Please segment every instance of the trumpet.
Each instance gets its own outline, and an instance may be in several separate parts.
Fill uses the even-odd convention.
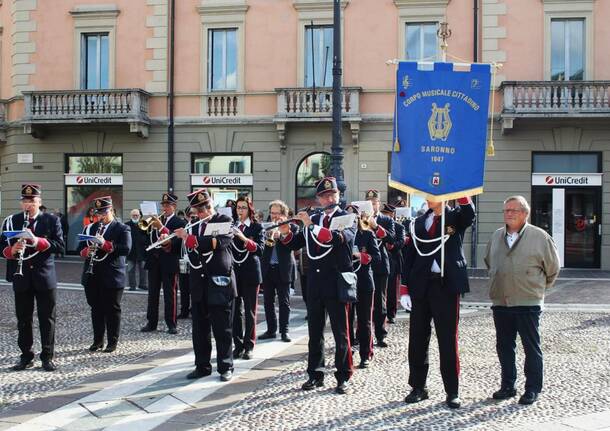
[[[302,212],[306,212],[310,217],[316,214],[323,213],[327,210],[332,209],[340,204],[331,204],[325,207],[318,207],[314,208],[310,207],[306,207],[298,210],[297,213]],[[301,220],[296,218],[292,218],[281,222],[271,224],[263,228],[265,231],[272,230],[286,224],[293,223],[297,224],[301,223]]]
[[[149,231],[152,227],[152,223],[157,220],[159,220],[158,215],[153,215],[155,216],[151,216],[144,218],[143,218],[138,221],[138,226],[141,230],[145,231]]]
[[[166,237],[155,242],[149,245],[146,249],[147,252],[151,250],[160,246],[176,237],[176,233],[172,233]],[[182,229],[186,230],[190,229],[204,222],[207,222],[213,215],[213,214],[206,217],[195,222],[189,223]]]
[[[24,245],[24,247],[19,252],[17,264],[17,269],[14,274],[14,276],[23,276],[23,265],[25,254],[25,243],[25,239],[21,238],[16,241],[20,244]],[[29,214],[27,210],[24,214],[24,222],[22,228],[25,231],[29,226]]]

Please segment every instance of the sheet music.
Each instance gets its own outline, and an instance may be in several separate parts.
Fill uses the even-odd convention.
[[[207,223],[205,231],[203,236],[213,236],[224,235],[228,234],[232,232],[232,223],[228,222],[224,222],[220,223]]]
[[[356,214],[346,214],[348,215],[338,216],[331,219],[330,230],[340,230],[351,227],[354,225],[356,218]]]
[[[411,218],[411,208],[405,207],[397,207],[395,211],[395,216],[397,219],[402,218]]]
[[[364,201],[354,201],[350,204],[357,207],[361,214],[362,215],[367,215],[369,216],[373,214],[373,207],[371,201],[366,200]]]
[[[143,217],[158,215],[159,213],[157,202],[153,201],[143,201],[140,205],[140,209],[142,213]]]
[[[233,215],[232,208],[228,207],[221,207],[217,209],[217,213],[223,215],[225,215],[233,219]]]
[[[99,238],[95,236],[82,234],[78,234],[78,240],[79,242],[86,241],[90,241],[98,245],[102,245],[104,241],[104,240]]]
[[[33,233],[29,230],[20,230],[18,231],[4,231],[3,234],[6,238],[13,239],[18,239],[16,238],[22,239],[31,240],[35,239]]]

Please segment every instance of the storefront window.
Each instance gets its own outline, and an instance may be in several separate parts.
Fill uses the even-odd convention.
[[[216,205],[221,207],[225,206],[227,199],[235,200],[238,196],[247,195],[253,198],[252,154],[216,154],[193,154],[192,163],[191,189],[206,188],[210,193]]]
[[[596,173],[600,172],[599,153],[533,153],[533,164],[532,169],[533,173]]]
[[[122,155],[110,155],[106,156],[102,155],[79,155],[77,156],[68,156],[68,166],[67,173],[72,174],[77,174],[81,173],[90,174],[122,174]]]
[[[297,169],[296,184],[296,208],[298,209],[310,206],[314,206],[317,204],[315,192],[315,183],[320,179],[326,176],[330,175],[331,161],[331,156],[327,153],[314,153],[304,158],[299,165]]]
[[[227,155],[203,154],[201,155],[195,155],[193,159],[193,167],[192,172],[196,174],[250,174],[252,171],[252,155],[235,154]]]

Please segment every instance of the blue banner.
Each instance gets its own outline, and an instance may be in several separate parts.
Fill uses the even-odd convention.
[[[469,71],[455,70],[453,63],[421,63],[418,69],[418,62],[402,62],[398,65],[393,149],[390,186],[409,193],[418,193],[433,201],[440,201],[481,193],[483,189],[491,74],[490,65],[472,64]]]

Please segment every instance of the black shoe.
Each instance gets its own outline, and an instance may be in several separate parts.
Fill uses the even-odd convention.
[[[389,347],[388,346],[388,345],[385,341],[384,339],[380,339],[379,341],[378,339],[377,346],[383,348]]]
[[[210,370],[206,369],[196,368],[196,369],[189,373],[186,377],[188,379],[198,379],[207,376],[211,375],[211,368]]]
[[[341,381],[343,382],[338,382],[338,384],[335,390],[336,393],[339,394],[347,394],[349,389],[349,386],[348,381]]]
[[[26,361],[22,359],[19,362],[10,368],[14,371],[22,371],[28,368],[34,367],[33,366],[33,360]]]
[[[233,358],[238,359],[236,358],[241,358],[244,352],[244,349],[242,348],[235,348],[233,351]]]
[[[138,289],[145,291],[149,290],[148,289],[148,287],[146,286],[139,286]]]
[[[498,400],[503,400],[511,398],[515,396],[517,392],[515,388],[501,388],[500,390],[495,392],[492,394],[492,398]]]
[[[244,360],[248,360],[252,358],[252,350],[245,350],[242,356],[241,356]]]
[[[361,369],[365,369],[369,367],[370,365],[370,361],[369,359],[365,359],[361,361],[359,367]]]
[[[172,334],[173,335],[178,334],[177,328],[173,327],[172,328],[168,328],[167,332],[168,334]]]
[[[156,331],[156,327],[151,326],[151,325],[148,324],[144,326],[139,330],[142,332],[151,332]]]
[[[129,291],[135,291],[138,289],[135,287],[131,287],[130,286]]]
[[[94,342],[89,348],[89,351],[94,352],[103,348],[103,342],[97,343],[98,342]]]
[[[117,347],[117,344],[108,344],[104,350],[102,351],[106,353],[111,353],[115,351]]]
[[[428,399],[429,397],[428,391],[425,389],[413,388],[411,392],[405,397],[405,403],[410,404],[419,402]]]
[[[42,361],[42,368],[46,371],[51,372],[56,370],[57,368],[55,364],[54,364],[52,360],[45,360],[47,361]]]
[[[393,324],[395,324],[395,318],[393,317],[388,317],[387,319],[388,323]]]
[[[520,398],[518,402],[519,404],[526,405],[530,405],[537,401],[538,397],[538,393],[536,393],[532,391],[525,391],[525,392]]]
[[[259,336],[258,339],[261,340],[270,339],[274,339],[277,337],[276,333],[272,333],[268,331]]]
[[[287,333],[282,333],[281,336],[281,340],[284,342],[290,342],[292,341],[290,337],[289,337]]]
[[[461,407],[461,401],[457,394],[447,394],[446,401],[447,406],[452,409],[456,409]]]
[[[321,387],[324,385],[324,381],[323,377],[310,377],[302,386],[302,390],[303,390],[307,391],[312,390],[317,387]]]
[[[229,371],[226,371],[220,375],[220,380],[224,382],[227,382],[231,380],[233,376],[233,372],[231,370],[227,370]]]

